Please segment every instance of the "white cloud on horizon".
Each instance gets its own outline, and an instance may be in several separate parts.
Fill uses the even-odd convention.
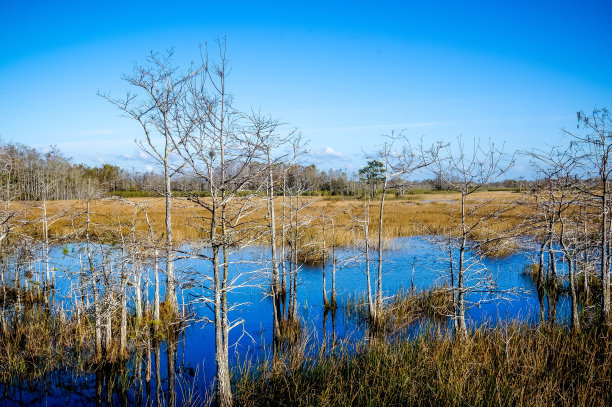
[[[308,155],[310,157],[315,161],[320,161],[326,160],[333,159],[341,161],[348,161],[348,159],[343,153],[336,151],[332,148],[330,146],[314,151],[310,151]]]

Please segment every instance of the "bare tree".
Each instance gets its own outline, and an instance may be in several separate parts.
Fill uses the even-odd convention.
[[[566,131],[576,148],[583,166],[583,177],[589,181],[589,188],[583,191],[589,194],[599,205],[599,214],[600,237],[599,257],[600,277],[602,286],[601,307],[602,325],[608,325],[611,319],[610,312],[610,208],[611,197],[610,180],[612,173],[612,116],[606,108],[600,109],[595,108],[591,114],[586,114],[578,111],[578,127],[584,130],[580,132]]]
[[[496,207],[492,199],[485,199],[481,201],[468,201],[468,197],[481,189],[487,184],[508,171],[513,164],[513,159],[503,162],[504,154],[492,144],[483,149],[476,140],[471,151],[466,149],[462,139],[458,137],[458,144],[455,151],[450,145],[445,148],[445,154],[438,157],[435,163],[435,173],[447,186],[461,194],[459,212],[453,216],[452,222],[457,222],[457,230],[449,230],[449,236],[440,240],[450,254],[448,259],[451,289],[453,294],[455,311],[453,317],[458,335],[464,336],[467,334],[466,309],[475,303],[469,303],[465,296],[469,292],[492,292],[497,288],[490,273],[481,261],[481,257],[487,254],[487,247],[492,242],[502,242],[502,237],[490,226],[501,214],[509,209],[508,205],[502,204]],[[458,251],[456,265],[452,255],[453,251]]]
[[[376,322],[377,312],[377,307],[375,306],[374,297],[372,293],[370,265],[370,238],[369,234],[370,218],[370,213],[371,199],[376,195],[377,185],[384,179],[383,170],[384,164],[377,160],[368,161],[368,165],[359,171],[360,178],[365,185],[363,198],[364,202],[363,218],[360,222],[363,226],[364,255],[367,290],[367,297],[369,318],[371,323]]]
[[[275,208],[275,186],[277,182],[274,175],[276,168],[280,167],[289,154],[283,147],[287,147],[294,139],[299,139],[299,135],[294,130],[285,135],[279,135],[279,127],[283,125],[277,120],[265,115],[254,112],[244,117],[246,124],[244,131],[251,135],[245,140],[253,140],[256,144],[253,151],[261,154],[260,160],[265,164],[265,178],[267,202],[267,215],[270,239],[272,274],[271,288],[273,307],[273,333],[275,345],[281,335],[282,305],[283,287],[282,287],[278,253],[276,213]]]
[[[383,304],[382,286],[383,250],[383,231],[384,207],[387,190],[390,181],[405,176],[430,165],[436,160],[441,144],[433,145],[425,150],[421,144],[419,149],[420,153],[415,153],[412,149],[407,136],[402,132],[396,133],[392,132],[390,136],[386,136],[386,140],[378,153],[384,168],[383,172],[382,191],[379,211],[379,224],[377,250],[378,250],[378,261],[376,303],[377,314],[381,315]]]
[[[434,145],[426,149],[421,145],[417,154],[413,151],[407,136],[402,132],[397,133],[393,132],[389,136],[385,136],[385,142],[381,147],[375,160],[369,161],[367,166],[360,170],[360,177],[369,185],[370,195],[375,194],[377,183],[382,186],[379,213],[377,250],[378,255],[376,287],[374,303],[372,304],[370,283],[369,260],[369,238],[368,234],[369,214],[369,197],[365,206],[364,236],[366,247],[366,272],[368,287],[368,298],[371,322],[376,324],[377,318],[382,314],[383,306],[382,278],[383,274],[383,259],[384,207],[388,188],[390,181],[406,176],[433,163],[437,158],[440,145]]]
[[[568,266],[569,275],[571,307],[571,325],[574,330],[580,330],[577,299],[576,280],[575,276],[581,248],[579,234],[580,218],[576,216],[576,210],[581,198],[579,181],[577,177],[576,168],[578,164],[575,152],[570,149],[563,151],[554,148],[548,153],[532,153],[533,158],[539,162],[537,166],[539,175],[545,174],[542,184],[546,187],[544,191],[544,205],[546,210],[541,212],[546,222],[546,236],[544,241],[548,243],[550,255],[549,263],[554,273],[551,278],[555,280],[553,284],[556,288],[556,260],[554,254],[553,242],[557,242],[560,246],[562,255]],[[542,282],[541,270],[543,266],[542,251],[540,251],[540,263],[538,267],[538,287]],[[540,201],[536,196],[535,203]]]
[[[172,215],[172,189],[171,180],[180,168],[173,165],[172,156],[177,147],[177,141],[189,136],[193,124],[183,120],[184,104],[189,82],[205,68],[201,65],[191,67],[187,72],[183,72],[173,64],[173,50],[164,55],[151,53],[145,66],[135,66],[132,73],[124,76],[124,80],[138,91],[133,94],[128,92],[124,99],[115,99],[106,94],[100,95],[114,105],[128,117],[137,121],[143,129],[145,140],[136,142],[151,158],[163,168],[164,176],[165,217],[166,255],[166,303],[173,315],[177,315],[178,311],[174,265]]]
[[[229,320],[229,312],[241,304],[229,304],[228,292],[247,284],[240,274],[236,275],[231,273],[230,253],[245,245],[253,238],[252,215],[259,207],[260,200],[252,196],[239,196],[239,192],[255,180],[261,180],[260,174],[251,170],[262,153],[261,135],[243,122],[244,116],[232,107],[232,98],[227,89],[226,82],[229,72],[225,39],[220,39],[217,44],[219,53],[215,62],[209,62],[207,53],[200,72],[189,81],[182,126],[193,130],[183,133],[184,137],[176,141],[176,150],[190,172],[208,187],[209,198],[191,194],[188,199],[207,214],[192,223],[199,227],[204,237],[202,242],[210,248],[210,252],[185,253],[210,262],[213,275],[199,274],[198,279],[203,291],[210,294],[198,299],[211,308],[213,315],[209,322],[214,322],[215,332],[216,388],[216,403],[220,406],[232,406],[229,360],[229,331],[243,323],[243,319]]]

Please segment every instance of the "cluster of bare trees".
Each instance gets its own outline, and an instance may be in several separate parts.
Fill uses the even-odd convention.
[[[64,259],[64,273],[73,276],[68,298],[78,325],[90,326],[94,333],[91,341],[97,360],[130,353],[130,331],[146,346],[150,377],[151,335],[138,336],[146,319],[159,326],[163,314],[170,324],[178,321],[185,304],[183,285],[189,285],[190,302],[211,310],[198,315],[201,321],[214,324],[216,372],[215,395],[218,406],[233,405],[229,366],[230,330],[240,327],[244,321],[231,312],[242,304],[231,303],[231,292],[255,283],[256,276],[239,272],[231,257],[236,251],[256,241],[268,241],[270,249],[266,275],[271,299],[275,352],[299,329],[298,306],[299,270],[310,257],[322,262],[322,298],[326,310],[337,307],[335,276],[338,264],[335,235],[337,228],[358,229],[367,286],[367,303],[370,326],[376,328],[384,311],[384,210],[389,188],[407,189],[406,177],[426,168],[443,187],[460,193],[459,209],[449,212],[448,229],[438,233],[446,266],[444,270],[453,305],[452,319],[457,334],[467,334],[466,310],[483,300],[472,301],[471,293],[494,292],[503,297],[481,259],[526,232],[523,224],[512,229],[496,227],[512,207],[511,203],[470,199],[473,194],[503,177],[514,163],[492,145],[466,148],[461,138],[456,146],[412,147],[403,134],[392,134],[359,174],[363,197],[363,213],[349,213],[350,225],[339,225],[332,210],[306,216],[303,210],[314,201],[303,196],[316,186],[313,173],[333,189],[349,190],[344,174],[316,174],[316,168],[299,164],[305,147],[297,131],[284,131],[282,122],[258,112],[237,110],[227,86],[229,69],[224,40],[217,42],[214,58],[203,48],[200,60],[184,71],[175,65],[173,53],[151,54],[144,65],[136,67],[124,78],[133,90],[123,98],[101,95],[128,117],[140,123],[144,136],[139,145],[163,170],[156,184],[165,201],[164,231],[153,229],[146,202],[114,200],[113,205],[128,207],[131,216],[120,215],[100,221],[92,207],[98,201],[94,179],[106,179],[103,170],[98,178],[64,176],[73,167],[54,150],[42,158],[29,150],[13,146],[0,148],[0,182],[2,206],[0,210],[0,254],[3,302],[0,324],[4,327],[19,314],[23,294],[42,296],[45,306],[52,304],[55,284],[52,247],[61,241],[50,236],[50,226],[61,219],[70,226],[62,241],[80,242],[61,254],[72,258],[72,269]],[[554,289],[547,281],[557,278],[557,262],[566,263],[572,304],[572,327],[580,329],[578,276],[582,276],[585,303],[598,294],[603,324],[610,323],[610,268],[612,229],[609,151],[612,145],[612,121],[607,110],[595,110],[592,115],[578,114],[583,131],[568,133],[572,141],[567,149],[531,153],[538,175],[528,199],[530,233],[539,246],[537,285],[543,317],[545,291]],[[183,188],[183,198],[194,210],[187,224],[198,231],[199,244],[176,245],[173,230],[173,197],[177,189]],[[48,214],[48,200],[81,198],[86,206]],[[22,216],[11,202],[24,199],[32,200],[41,217],[34,219]],[[186,272],[177,269],[178,259],[196,259],[202,265]],[[320,242],[304,236],[305,228],[321,230]],[[175,186],[181,179],[199,187],[197,191]],[[326,285],[327,266],[331,264],[331,297]],[[16,303],[12,316],[5,313],[8,301]],[[372,220],[378,220],[377,235],[371,236]],[[374,200],[379,198],[377,215],[371,215]],[[265,213],[264,223],[255,215]],[[112,179],[118,175],[107,168]],[[163,279],[165,300],[161,301]]]
[[[123,99],[107,98],[127,115],[140,123],[146,138],[140,145],[163,169],[165,178],[166,220],[164,253],[166,268],[166,304],[174,307],[176,278],[173,266],[176,255],[202,260],[208,266],[200,267],[189,276],[195,303],[206,305],[212,312],[200,318],[215,325],[216,395],[217,405],[232,405],[229,360],[229,331],[244,322],[239,318],[230,321],[231,311],[239,304],[231,304],[228,298],[231,292],[250,283],[250,277],[232,271],[231,253],[268,233],[271,249],[270,289],[273,302],[275,340],[279,340],[282,328],[297,320],[297,275],[299,264],[301,219],[299,213],[304,206],[299,197],[305,189],[296,170],[306,167],[281,165],[289,156],[294,157],[301,151],[299,134],[293,131],[281,136],[279,121],[256,112],[243,113],[233,106],[233,99],[227,88],[228,68],[224,40],[217,43],[218,56],[210,59],[207,50],[203,50],[201,61],[184,72],[174,66],[172,53],[162,56],[152,53],[145,66],[139,66],[125,79],[137,91]],[[189,223],[202,237],[198,250],[175,247],[172,237],[172,179],[185,174],[207,187],[207,195],[189,194],[185,198],[199,209]],[[275,196],[278,189],[282,189],[282,226],[276,223],[279,216],[274,210],[279,203]],[[267,212],[268,225],[253,223],[253,214],[263,210]],[[277,236],[280,230],[280,245]]]
[[[399,186],[406,177],[419,170],[427,167],[437,160],[442,145],[438,144],[425,148],[421,144],[417,151],[413,150],[407,137],[401,133],[393,133],[387,137],[374,159],[368,161],[368,165],[359,171],[360,178],[364,184],[364,203],[363,218],[355,223],[362,225],[364,245],[363,249],[367,288],[368,313],[371,326],[375,328],[378,324],[383,310],[383,290],[382,286],[383,274],[383,261],[384,205],[390,183],[395,182]],[[378,219],[378,231],[376,244],[377,260],[376,285],[373,291],[370,264],[372,260],[370,246],[371,200],[376,197],[379,188],[381,189]]]
[[[598,298],[601,323],[605,325],[610,324],[610,208],[610,151],[612,147],[612,119],[607,109],[596,109],[590,114],[578,113],[578,131],[564,131],[569,139],[569,145],[562,148],[554,148],[549,151],[535,151],[530,153],[537,178],[531,189],[531,203],[533,218],[529,220],[533,226],[532,234],[538,247],[538,264],[535,270],[540,306],[540,319],[544,320],[544,298],[548,298],[549,320],[554,321],[556,298],[561,288],[559,283],[561,265],[566,270],[571,302],[571,324],[574,329],[580,330],[580,319],[579,299],[582,304],[582,311],[589,309],[595,292]]]
[[[511,244],[513,233],[517,229],[498,228],[502,216],[515,206],[515,202],[498,202],[491,198],[470,199],[472,195],[505,174],[514,164],[513,157],[507,157],[491,143],[484,146],[476,139],[471,146],[466,146],[464,140],[459,136],[456,145],[446,145],[433,160],[432,171],[445,184],[445,188],[455,191],[460,194],[459,206],[450,210],[448,226],[432,239],[442,248],[443,277],[452,296],[453,314],[449,315],[452,319],[455,332],[462,336],[467,335],[466,310],[472,307],[480,306],[483,302],[506,299],[508,293],[498,290],[495,279],[483,261],[485,257],[499,253],[502,246]]]
[[[14,200],[20,200],[29,201],[83,199],[91,194],[91,190],[99,190],[102,184],[100,178],[94,176],[83,166],[71,164],[69,160],[62,155],[56,147],[52,146],[49,151],[43,154],[32,148],[18,144],[1,144],[0,149],[0,155],[2,162],[0,169],[0,185],[2,189],[2,193]]]
[[[422,144],[413,150],[402,133],[391,135],[375,157],[358,173],[365,184],[363,219],[353,221],[362,226],[364,247],[363,249],[367,288],[367,299],[370,324],[375,330],[383,315],[383,289],[382,285],[384,257],[383,253],[384,207],[389,182],[394,181],[396,186],[407,182],[404,177],[420,170],[426,170],[434,174],[435,179],[439,180],[440,188],[460,193],[459,207],[449,206],[448,217],[444,230],[431,231],[430,240],[441,248],[441,254],[437,260],[441,267],[442,280],[452,298],[452,312],[448,315],[452,320],[455,331],[462,336],[467,334],[466,312],[470,307],[479,306],[484,302],[508,298],[509,293],[498,289],[494,277],[484,264],[483,259],[514,240],[520,227],[498,228],[503,216],[517,204],[500,202],[492,198],[469,199],[471,195],[482,190],[504,176],[514,163],[514,158],[506,156],[492,144],[483,147],[478,140],[471,146],[466,147],[461,137],[455,145],[435,144],[426,148]],[[371,266],[372,258],[371,240],[369,228],[372,221],[370,213],[371,199],[377,196],[381,189],[378,219],[378,236],[374,244],[377,257],[376,285],[372,288]]]
[[[44,231],[49,222],[37,217],[26,217],[4,205],[3,239],[0,243],[0,334],[2,338],[3,363],[11,363],[4,358],[12,346],[24,347],[23,352],[41,352],[48,347],[57,347],[51,353],[62,355],[71,354],[76,359],[98,367],[97,372],[111,371],[114,362],[127,360],[132,355],[138,356],[134,367],[137,382],[145,382],[149,389],[153,370],[156,375],[158,404],[162,402],[160,363],[160,339],[164,338],[168,345],[168,352],[174,354],[168,361],[169,405],[173,405],[175,372],[173,363],[176,351],[175,319],[169,319],[160,314],[164,304],[160,299],[160,289],[163,260],[159,253],[163,234],[154,230],[149,218],[148,202],[134,202],[93,196],[88,199],[74,204],[61,213],[66,232],[61,236],[56,235],[52,238]],[[97,206],[113,205],[116,209],[116,215],[96,213]],[[44,338],[30,338],[20,337],[31,331],[49,335]],[[96,395],[101,398],[102,380],[96,383]],[[108,397],[112,398],[113,384],[107,380]],[[47,363],[58,363],[50,354]]]

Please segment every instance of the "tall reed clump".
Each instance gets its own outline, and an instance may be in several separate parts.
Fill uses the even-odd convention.
[[[453,300],[451,291],[446,287],[442,286],[423,291],[413,292],[409,290],[400,289],[394,297],[386,303],[378,322],[378,327],[382,332],[395,333],[409,327],[415,320],[444,320],[452,314]],[[350,296],[344,303],[345,314],[350,318],[354,318],[361,324],[369,323],[368,305],[365,294]]]
[[[531,327],[527,325],[512,324],[492,329],[482,328],[472,332],[464,340],[457,340],[449,333],[425,331],[408,340],[387,342],[381,341],[360,345],[356,348],[340,347],[324,353],[313,353],[298,364],[278,362],[272,370],[266,363],[243,373],[236,383],[236,405],[279,405],[308,406],[312,405],[359,406],[397,405],[408,406],[487,406],[491,405],[570,406],[612,406],[612,339],[596,330],[574,335],[566,327],[554,326]]]

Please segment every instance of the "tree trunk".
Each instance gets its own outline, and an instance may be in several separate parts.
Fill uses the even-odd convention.
[[[335,229],[333,217],[331,221],[332,233],[332,257],[331,261],[332,267],[332,274],[331,297],[331,308],[334,309],[337,307],[336,296],[336,282],[335,278],[336,272],[336,266],[335,243]]]
[[[325,221],[325,214],[323,214],[322,219],[322,277],[322,283],[323,299],[323,303],[325,308],[329,308],[330,304],[327,296],[326,285],[326,244]]]
[[[571,304],[571,320],[572,328],[576,331],[580,331],[580,326],[578,312],[578,305],[576,289],[575,278],[575,264],[573,259],[568,255],[569,275],[570,284]]]
[[[377,314],[380,315],[382,314],[382,268],[383,260],[382,256],[383,236],[383,221],[384,209],[385,197],[387,189],[387,175],[385,177],[383,185],[381,201],[380,206],[379,221],[378,246],[378,264],[377,281],[376,304]]]
[[[280,297],[281,287],[278,263],[276,249],[277,248],[276,239],[275,209],[274,204],[274,182],[270,156],[270,151],[268,146],[267,153],[268,175],[268,208],[270,235],[272,270],[272,282],[271,286],[273,306],[273,334],[276,341],[280,336],[280,324],[281,304]]]
[[[155,323],[160,321],[160,294],[159,289],[160,285],[159,276],[159,257],[158,250],[156,247],[154,250],[154,300],[153,309],[154,315],[153,315]]]
[[[94,265],[93,255],[91,249],[91,244],[89,231],[90,229],[90,200],[87,201],[86,224],[86,247],[91,279],[90,279],[94,305],[95,333],[96,355],[99,359],[102,355],[102,318],[97,285],[97,274]]]
[[[464,259],[467,242],[466,213],[465,215],[466,196],[465,191],[462,195],[461,207],[462,213],[462,238],[459,253],[458,287],[457,300],[457,308],[458,334],[463,337],[467,336],[467,329],[465,317],[464,283]]]
[[[549,260],[551,272],[551,276],[555,281],[556,284],[557,274],[557,269],[556,256],[553,247],[552,238],[549,242]]]
[[[120,333],[120,354],[122,357],[127,356],[127,280],[126,276],[122,276],[121,280],[121,310]]]
[[[537,275],[536,288],[539,302],[539,306],[540,324],[544,323],[545,319],[544,314],[545,285],[544,282],[544,253],[546,242],[541,244],[539,255],[539,261]]]
[[[368,196],[364,202],[364,229],[365,251],[365,265],[366,269],[367,291],[367,296],[369,315],[371,325],[376,322],[376,308],[374,307],[374,303],[372,295],[370,269],[369,246],[369,211],[370,201]]]
[[[226,341],[224,337],[226,329],[226,322],[223,316],[223,312],[221,286],[221,273],[219,261],[219,248],[216,244],[213,248],[214,311],[215,341],[215,357],[217,369],[216,376],[216,405],[222,407],[228,407],[232,405],[232,398],[228,359],[227,354],[224,348]]]
[[[607,188],[607,180],[605,177],[603,184],[601,218],[601,251],[600,272],[602,287],[601,307],[602,309],[602,325],[607,325],[610,321],[610,275],[608,249],[608,240],[607,219],[608,215]],[[606,169],[604,165],[604,174],[606,173]]]
[[[136,271],[136,275],[134,277],[134,297],[136,322],[136,326],[139,327],[141,321],[143,316],[142,305],[143,304],[142,299],[142,286],[141,288],[142,282],[142,264],[138,264]]]
[[[166,135],[164,166],[165,192],[165,218],[166,240],[166,293],[165,305],[170,309],[170,314],[175,318],[178,314],[178,307],[176,293],[176,284],[174,268],[173,234],[171,215],[171,200],[172,194],[170,174],[169,163],[169,144],[168,135]]]

